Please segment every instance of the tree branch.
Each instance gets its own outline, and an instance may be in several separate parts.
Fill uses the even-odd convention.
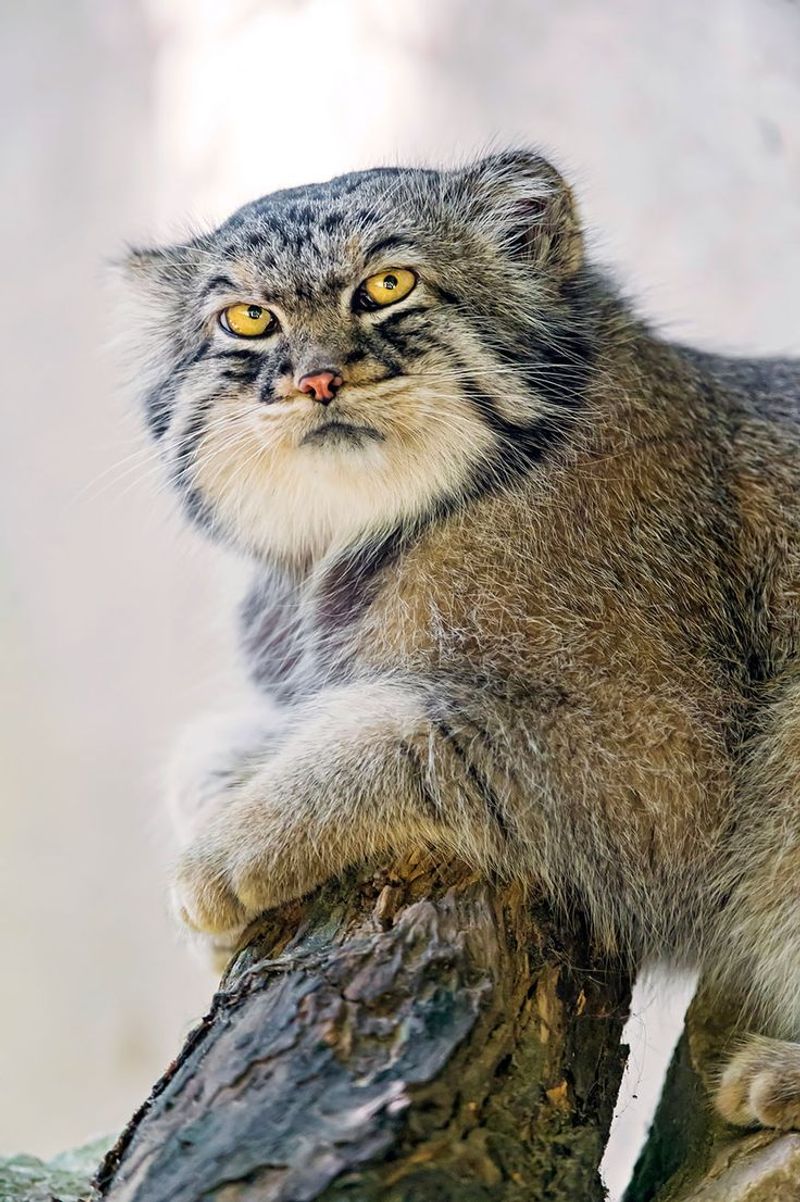
[[[628,1000],[628,983],[613,967],[588,963],[586,931],[563,932],[544,903],[526,901],[518,888],[492,886],[453,864],[439,871],[420,861],[374,877],[353,876],[255,923],[201,1023],[104,1160],[92,1187],[94,1202],[311,1202],[599,1202],[603,1195],[598,1170],[624,1061],[619,1038]],[[735,1132],[715,1118],[708,1102],[711,1071],[731,1033],[730,1016],[715,1013],[702,996],[693,1003],[650,1136],[625,1202],[797,1202],[800,1197],[800,1133]],[[16,1202],[76,1202],[86,1194],[94,1148],[47,1165],[28,1156],[0,1162],[0,1197]]]
[[[533,1202],[597,1202],[604,1197],[597,1172],[625,1059],[619,1041],[629,996],[628,981],[608,965],[588,965],[585,931],[560,932],[543,904],[527,902],[518,888],[492,886],[454,864],[441,871],[421,861],[375,877],[353,877],[260,920],[227,974],[208,1014],[107,1157],[96,1179],[96,1196],[119,1202],[250,1202],[292,1202],[339,1198],[357,1202]]]

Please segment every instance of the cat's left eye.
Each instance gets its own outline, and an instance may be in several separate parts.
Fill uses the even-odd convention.
[[[219,324],[225,332],[237,337],[249,338],[265,336],[277,328],[278,323],[275,315],[271,310],[255,304],[239,303],[227,307],[219,315]]]
[[[374,274],[363,281],[356,293],[357,306],[368,310],[393,304],[407,297],[417,284],[417,278],[414,272],[405,268],[394,268]]]

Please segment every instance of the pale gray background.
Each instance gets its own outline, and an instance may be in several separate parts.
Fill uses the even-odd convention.
[[[0,935],[4,970],[0,995],[0,1150],[50,1151],[122,1124],[209,998],[210,981],[177,944],[165,917],[163,841],[155,814],[159,764],[176,726],[236,687],[228,631],[228,589],[220,558],[175,521],[116,381],[110,344],[115,318],[102,287],[103,262],[126,239],[183,232],[188,222],[212,220],[258,193],[377,161],[452,159],[507,140],[542,143],[573,176],[599,251],[650,313],[681,338],[716,347],[775,352],[800,350],[796,297],[800,260],[800,9],[790,0],[420,0],[175,0],[5,0],[0,17],[4,129],[0,207],[8,236],[3,255],[3,421],[0,521],[3,705],[0,727]],[[638,1037],[628,1094],[652,1094],[665,1044],[662,1028],[685,1001],[685,987],[667,1004],[639,999],[633,1029]],[[608,1178],[621,1181],[648,1109],[626,1099]]]

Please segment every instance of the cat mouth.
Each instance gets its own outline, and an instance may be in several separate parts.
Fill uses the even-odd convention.
[[[371,441],[384,442],[384,435],[372,427],[353,424],[337,420],[329,420],[309,431],[303,438],[300,445],[339,445],[362,446]]]

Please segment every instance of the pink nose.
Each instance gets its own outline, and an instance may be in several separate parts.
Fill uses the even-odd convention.
[[[298,381],[297,387],[304,393],[313,395],[316,401],[326,404],[333,399],[337,391],[343,384],[342,376],[331,370],[322,370],[303,375]]]

